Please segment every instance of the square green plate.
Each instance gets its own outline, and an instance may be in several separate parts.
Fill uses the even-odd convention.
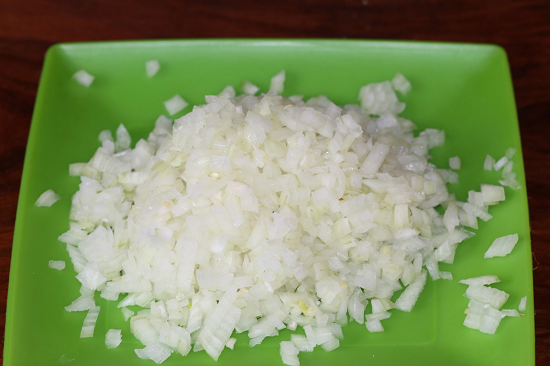
[[[481,183],[497,184],[501,173],[483,171],[483,163],[487,153],[499,159],[508,147],[517,147],[514,169],[523,188],[525,183],[518,125],[509,68],[505,52],[495,45],[328,40],[175,40],[161,41],[61,44],[52,47],[47,53],[38,93],[27,149],[16,221],[9,287],[4,357],[5,366],[78,365],[154,365],[135,356],[134,349],[140,347],[115,304],[96,297],[102,308],[93,338],[78,339],[85,312],[68,313],[63,308],[78,296],[78,283],[63,244],[56,238],[68,229],[68,216],[72,195],[77,190],[79,179],[68,176],[68,164],[75,162],[88,161],[99,144],[97,136],[102,129],[114,130],[121,122],[126,125],[134,139],[146,137],[157,117],[165,112],[163,102],[178,92],[191,104],[204,104],[204,94],[218,94],[227,84],[239,88],[247,79],[267,91],[271,76],[285,68],[287,75],[284,95],[301,94],[310,97],[325,94],[337,104],[356,103],[359,88],[368,83],[390,79],[399,71],[413,83],[413,91],[401,99],[408,104],[404,116],[412,120],[421,128],[444,128],[447,139],[445,146],[433,150],[433,163],[448,168],[448,157],[459,156],[462,160],[459,184],[449,186],[460,200],[465,200],[469,189],[479,189]],[[385,333],[371,333],[356,323],[344,327],[344,339],[337,350],[327,353],[319,347],[312,353],[300,354],[302,365],[366,364],[371,365],[485,365],[534,365],[534,328],[532,270],[526,190],[512,191],[506,187],[507,201],[491,208],[494,219],[480,223],[477,235],[459,246],[454,265],[442,265],[442,270],[451,270],[455,280],[429,281],[412,313],[394,311],[392,317],[384,322]],[[511,294],[505,308],[517,308],[521,298],[527,296],[527,310],[522,318],[504,318],[495,335],[483,334],[462,325],[468,301],[463,295],[467,288],[457,280],[487,274],[499,275],[502,282],[494,286]],[[164,365],[281,365],[278,342],[289,339],[290,332],[284,331],[275,339],[267,339],[262,345],[249,348],[246,335],[240,334],[234,351],[225,350],[217,364],[203,352],[171,356]],[[505,258],[483,259],[483,254],[495,238],[518,232],[520,240],[513,252]],[[36,199],[48,188],[62,195],[61,201],[49,208],[33,206]],[[109,328],[123,329],[123,344],[115,349],[106,349],[103,338]],[[96,77],[90,88],[75,83],[71,75],[83,68]],[[162,68],[156,76],[148,78],[145,73],[145,61],[158,58]],[[66,260],[68,266],[63,272],[50,269],[47,261],[53,260]]]

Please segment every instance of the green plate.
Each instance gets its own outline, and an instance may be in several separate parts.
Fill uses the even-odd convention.
[[[324,94],[338,104],[355,103],[360,87],[368,83],[391,79],[397,71],[403,74],[413,83],[413,91],[401,99],[408,104],[404,116],[413,120],[421,128],[444,128],[447,138],[445,146],[433,150],[433,163],[448,168],[448,157],[459,156],[462,160],[459,184],[449,186],[460,200],[465,200],[469,189],[479,189],[481,183],[498,184],[500,173],[483,171],[484,156],[502,157],[509,146],[517,148],[514,168],[523,187],[525,182],[519,132],[510,73],[505,51],[493,45],[337,40],[176,40],[160,41],[65,44],[54,45],[47,53],[38,93],[27,149],[16,221],[9,287],[4,356],[5,366],[78,365],[154,365],[137,358],[133,350],[140,347],[115,304],[96,297],[102,308],[93,338],[78,339],[85,312],[67,313],[63,308],[77,297],[79,285],[63,244],[56,238],[68,229],[68,216],[72,195],[77,190],[79,179],[68,176],[68,164],[75,162],[88,161],[99,144],[97,136],[102,129],[114,130],[121,122],[126,125],[134,139],[147,136],[156,118],[165,112],[163,102],[178,92],[191,104],[204,104],[204,94],[218,94],[226,85],[241,86],[245,79],[267,90],[271,76],[284,68],[288,74],[284,95],[302,94],[308,97]],[[477,235],[459,246],[454,265],[442,265],[442,270],[451,270],[455,280],[429,281],[412,313],[394,311],[392,317],[384,322],[385,333],[371,333],[356,323],[344,327],[344,339],[337,350],[327,353],[319,347],[312,353],[299,354],[302,365],[334,365],[340,363],[378,365],[523,365],[534,365],[534,327],[532,270],[526,190],[512,191],[506,187],[507,201],[491,208],[494,219],[480,224]],[[511,294],[505,308],[517,308],[521,298],[527,296],[527,310],[522,318],[504,318],[495,336],[484,334],[462,326],[468,301],[463,295],[467,287],[457,280],[487,274],[499,275],[502,282],[494,286]],[[186,359],[174,354],[164,365],[281,365],[278,342],[289,339],[290,332],[284,331],[275,339],[268,339],[261,345],[250,349],[246,335],[239,335],[235,350],[225,350],[217,364],[203,352],[191,353]],[[518,232],[520,241],[509,257],[484,260],[483,254],[495,238]],[[33,206],[36,200],[47,188],[58,192],[63,198],[50,208]],[[117,349],[106,349],[103,338],[109,328],[123,329],[123,343]],[[85,88],[75,82],[71,76],[81,68],[97,77],[91,87]],[[156,76],[148,78],[145,73],[145,61],[158,58],[162,68]],[[52,259],[68,261],[64,271],[50,270],[47,262]]]

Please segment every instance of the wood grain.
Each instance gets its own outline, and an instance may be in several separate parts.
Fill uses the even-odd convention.
[[[550,317],[548,304],[550,300],[550,196],[548,192],[550,177],[550,24],[550,2],[546,0],[455,1],[441,0],[304,0],[280,0],[276,2],[244,0],[206,1],[162,0],[152,2],[99,0],[61,1],[32,0],[28,1],[0,0],[0,330],[3,337],[9,269],[14,222],[26,142],[44,55],[48,47],[54,43],[74,41],[138,39],[224,37],[302,37],[427,40],[495,43],[504,47],[510,60],[520,123],[527,179],[531,221],[535,292],[537,365],[550,365]]]

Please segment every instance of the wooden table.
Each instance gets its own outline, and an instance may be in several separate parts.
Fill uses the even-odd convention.
[[[550,365],[550,228],[550,196],[547,183],[550,179],[550,30],[550,0],[498,0],[492,1],[408,0],[280,0],[276,2],[245,0],[234,1],[206,0],[193,2],[182,0],[158,0],[146,5],[128,0],[108,1],[94,1],[0,0],[0,286],[0,322],[2,345],[11,250],[15,215],[25,149],[43,58],[48,47],[54,43],[72,41],[212,37],[310,37],[427,40],[495,43],[505,47],[511,65],[524,152],[531,219],[535,293],[537,365]]]

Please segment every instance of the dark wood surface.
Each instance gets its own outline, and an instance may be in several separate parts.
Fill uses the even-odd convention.
[[[522,139],[527,179],[534,265],[537,365],[550,365],[550,195],[549,191],[550,165],[550,0],[468,0],[462,1],[440,0],[323,0],[313,1],[281,0],[274,2],[251,0],[188,1],[182,0],[133,1],[125,0],[32,1],[0,0],[0,333],[3,345],[7,291],[14,223],[25,148],[44,54],[49,46],[57,42],[103,40],[222,37],[302,37],[427,40],[494,43],[501,45],[507,52],[511,66]]]

